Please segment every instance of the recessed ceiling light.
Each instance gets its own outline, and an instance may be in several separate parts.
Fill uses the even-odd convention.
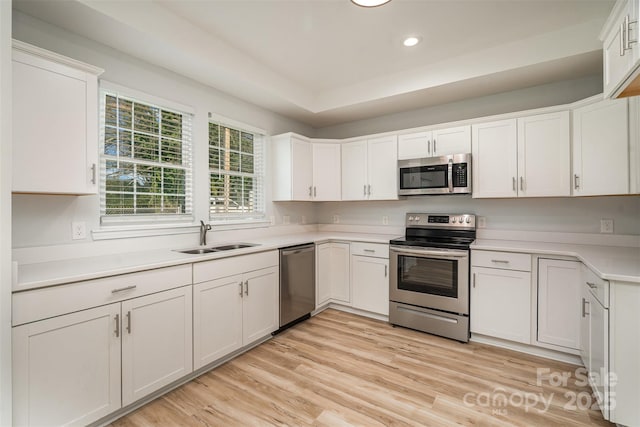
[[[403,45],[407,47],[411,47],[416,45],[420,42],[420,38],[416,36],[412,36],[405,38],[403,42]]]
[[[353,3],[359,6],[366,7],[373,7],[380,6],[384,4],[389,2],[391,0],[351,0]]]

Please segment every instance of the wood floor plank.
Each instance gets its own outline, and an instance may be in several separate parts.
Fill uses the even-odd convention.
[[[335,310],[326,310],[318,315],[286,331],[244,354],[203,375],[111,424],[115,427],[182,426],[266,426],[277,425],[300,426],[530,426],[614,426],[603,419],[599,410],[592,408],[571,408],[572,396],[592,394],[590,388],[576,380],[576,366],[486,345],[473,343],[465,344],[399,327],[393,327],[387,323]],[[553,380],[564,374],[569,377],[563,384]]]

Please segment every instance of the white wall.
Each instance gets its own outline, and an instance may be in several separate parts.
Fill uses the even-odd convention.
[[[197,183],[208,183],[208,124],[207,112],[211,112],[265,130],[269,135],[292,131],[309,135],[315,131],[307,126],[231,96],[164,69],[152,65],[14,10],[13,19],[13,38],[35,45],[105,69],[102,79],[183,104],[191,106],[196,110],[194,121],[194,183],[195,219],[208,219],[208,187]],[[71,221],[85,221],[89,230],[99,229],[99,201],[97,196],[72,197],[68,196],[13,195],[13,246],[17,248],[66,244],[86,244],[87,240],[71,241]],[[298,222],[303,214],[308,222],[316,222],[309,204],[273,205],[267,193],[267,217],[274,216],[277,224],[282,224],[284,216],[289,216],[292,223]],[[194,244],[197,244],[197,236],[190,236]]]
[[[414,110],[322,128],[317,130],[314,136],[320,138],[344,138],[411,128],[512,112],[570,103],[602,92],[602,75],[596,75],[577,79],[563,81],[480,97]]]
[[[11,0],[2,0],[0,4],[0,426],[11,426],[11,407],[12,403],[11,384],[11,241],[11,116]]]
[[[389,226],[404,226],[404,213],[413,212],[444,213],[470,213],[486,217],[486,229],[493,229],[531,231],[551,231],[581,233],[600,233],[600,218],[614,219],[614,234],[640,235],[640,196],[567,198],[492,199],[473,199],[469,196],[417,196],[398,201],[359,202],[337,203],[321,203],[317,212],[318,223],[327,224],[333,223],[333,215],[339,215],[340,224],[382,225],[382,216],[389,216]]]

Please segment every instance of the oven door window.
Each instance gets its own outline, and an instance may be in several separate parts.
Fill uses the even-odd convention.
[[[398,255],[398,289],[408,291],[454,298],[458,298],[458,265],[456,260],[450,260]]]
[[[448,165],[438,165],[436,166],[430,166],[408,167],[400,169],[400,189],[404,189],[408,190],[413,189],[446,188],[448,187]]]

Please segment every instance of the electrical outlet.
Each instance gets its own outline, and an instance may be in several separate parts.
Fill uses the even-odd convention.
[[[334,214],[333,217],[333,222],[334,224],[338,224],[340,221],[340,216],[336,214]]]
[[[303,225],[307,223],[307,220],[305,215],[302,215],[301,218],[301,224]]]
[[[601,219],[600,222],[600,232],[603,233],[613,233],[614,226],[614,222],[613,219]]]
[[[385,214],[382,218],[382,224],[384,225],[388,225],[389,223],[389,217],[386,215]]]
[[[477,228],[485,228],[486,226],[486,217],[480,216],[478,217],[477,218]]]
[[[77,240],[86,239],[86,223],[83,221],[80,221],[76,222],[72,222],[72,238],[73,240]]]
[[[290,216],[288,215],[284,215],[283,218],[283,225],[287,225],[290,224]]]

